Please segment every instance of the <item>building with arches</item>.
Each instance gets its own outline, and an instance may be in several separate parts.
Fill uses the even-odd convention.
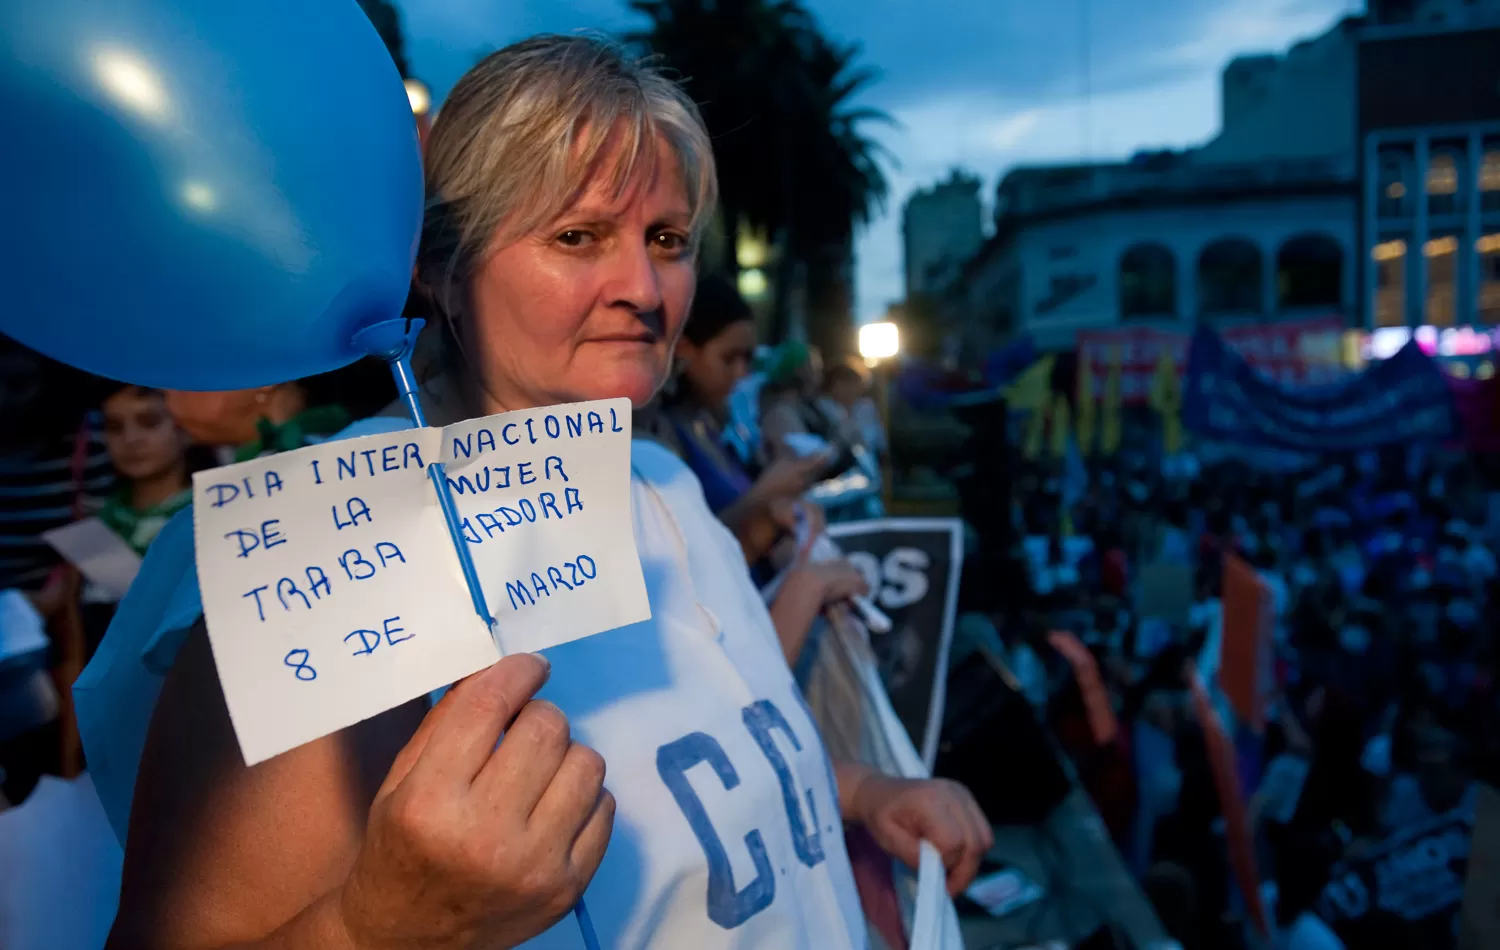
[[[1071,349],[1079,332],[1138,326],[1186,331],[1201,323],[1232,325],[1337,316],[1347,327],[1500,324],[1500,0],[1370,0],[1369,9],[1278,55],[1249,55],[1233,60],[1222,73],[1222,128],[1212,141],[1184,152],[1140,154],[1125,162],[1023,167],[1008,171],[996,189],[995,232],[968,262],[946,294],[947,330],[971,354],[1017,334],[1030,334],[1043,349]]]

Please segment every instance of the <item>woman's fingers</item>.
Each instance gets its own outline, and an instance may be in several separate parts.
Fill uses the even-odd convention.
[[[566,750],[548,784],[530,812],[528,826],[549,828],[571,841],[596,807],[602,790],[606,771],[604,760],[597,752],[586,746],[574,744]]]
[[[571,867],[585,881],[591,878],[597,870],[606,852],[611,833],[616,810],[616,803],[612,794],[606,789],[601,789],[593,808],[573,842],[570,858]]]
[[[566,717],[558,707],[544,700],[535,700],[525,705],[485,764],[474,784],[476,789],[486,800],[515,808],[523,816],[528,816],[553,784],[570,748],[570,727]]]
[[[490,667],[461,681],[428,716],[436,719],[428,732],[422,749],[410,771],[424,773],[424,779],[434,779],[468,786],[489,761],[501,734],[546,680],[551,668],[545,659],[534,654],[518,654],[503,658]]]

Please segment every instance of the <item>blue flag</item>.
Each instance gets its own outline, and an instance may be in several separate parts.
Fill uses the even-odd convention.
[[[1183,424],[1201,437],[1227,443],[1311,452],[1361,451],[1388,444],[1421,440],[1443,440],[1456,436],[1459,425],[1452,394],[1440,367],[1412,341],[1389,359],[1343,381],[1328,385],[1294,388],[1282,386],[1259,373],[1229,347],[1217,333],[1205,328],[1195,334],[1190,350],[1182,412]]]

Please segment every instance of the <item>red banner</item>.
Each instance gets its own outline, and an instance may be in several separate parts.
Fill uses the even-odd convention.
[[[1309,385],[1328,381],[1345,372],[1339,362],[1340,339],[1345,327],[1342,317],[1332,316],[1293,321],[1251,324],[1223,328],[1220,333],[1233,349],[1246,358],[1251,365],[1279,382],[1290,385]],[[1164,350],[1169,353],[1180,375],[1185,369],[1191,333],[1144,327],[1124,327],[1105,330],[1079,330],[1075,336],[1079,360],[1086,360],[1095,378],[1095,392],[1103,392],[1113,354],[1117,348],[1120,355],[1122,401],[1128,404],[1145,402],[1150,392],[1151,382]]]

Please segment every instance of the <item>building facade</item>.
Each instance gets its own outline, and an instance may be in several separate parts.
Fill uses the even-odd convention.
[[[1361,146],[1361,322],[1366,328],[1411,327],[1500,326],[1500,0],[1378,0],[1373,4],[1359,43],[1357,117]]]
[[[966,350],[982,352],[1012,335],[1029,334],[1042,349],[1071,349],[1078,332],[1133,326],[1188,330],[1201,321],[1221,325],[1346,313],[1354,299],[1355,197],[1348,163],[1301,161],[1204,168],[1170,155],[1134,165],[1019,170],[1001,183],[997,236],[967,266],[960,287]]]
[[[952,283],[964,265],[979,249],[984,240],[980,179],[955,169],[948,179],[912,195],[904,206],[902,224],[906,298],[910,300],[916,297],[937,295]]]
[[[1358,175],[1354,99],[1359,21],[1346,20],[1316,39],[1297,44],[1283,55],[1240,56],[1225,68],[1222,79],[1223,124],[1219,133],[1202,147],[1179,153],[1143,154],[1121,163],[1018,168],[1005,175],[996,190],[995,234],[965,266],[947,298],[948,329],[963,336],[962,351],[979,353],[1016,334],[1028,334],[1044,349],[1071,349],[1079,333],[1140,326],[1187,331],[1201,321],[1220,325],[1329,317],[1345,319],[1358,307]]]

